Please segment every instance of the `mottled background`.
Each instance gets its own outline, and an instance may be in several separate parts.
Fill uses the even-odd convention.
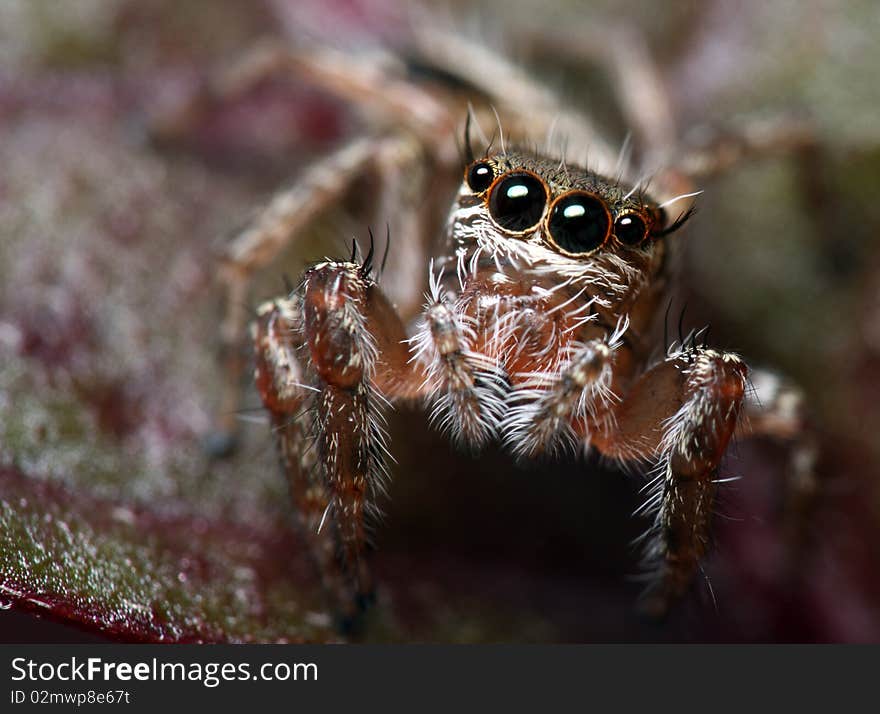
[[[242,446],[231,460],[210,460],[203,448],[223,378],[217,356],[221,294],[215,279],[215,251],[268,195],[358,129],[359,118],[318,89],[289,78],[266,83],[240,101],[218,110],[181,142],[160,149],[146,139],[147,123],[260,37],[323,37],[345,47],[380,41],[405,47],[409,21],[403,6],[383,0],[340,1],[2,0],[0,4],[0,609],[0,640],[294,640],[334,638],[290,522],[285,489],[265,426],[247,423]],[[456,453],[413,412],[393,420],[394,482],[375,562],[384,586],[365,636],[378,641],[880,640],[880,439],[880,226],[878,129],[880,5],[865,0],[790,2],[556,2],[535,14],[533,3],[447,3],[436,11],[447,26],[501,48],[600,119],[615,144],[627,136],[602,69],[541,53],[561,29],[573,36],[615,24],[642,33],[659,65],[681,126],[714,125],[793,111],[816,122],[819,147],[794,158],[758,160],[706,185],[686,240],[687,323],[712,325],[713,342],[792,376],[805,389],[820,440],[819,498],[797,555],[787,544],[781,481],[785,452],[779,445],[739,443],[726,468],[742,478],[724,490],[717,548],[708,566],[717,606],[703,584],[664,624],[645,624],[632,611],[639,586],[628,578],[637,565],[629,543],[644,525],[628,516],[639,502],[637,479],[585,462],[519,469],[499,453],[477,459]],[[282,269],[294,273],[321,252],[317,246],[289,258]],[[280,269],[260,282],[255,298],[280,290]]]

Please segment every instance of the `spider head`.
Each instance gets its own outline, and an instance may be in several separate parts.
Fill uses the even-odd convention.
[[[665,211],[646,195],[582,168],[572,167],[543,156],[521,152],[504,152],[475,161],[467,167],[450,226],[453,240],[458,244],[477,243],[487,248],[512,254],[527,254],[537,259],[548,252],[560,260],[582,263],[612,254],[625,258],[651,252],[657,240],[681,225],[682,219],[668,227]]]

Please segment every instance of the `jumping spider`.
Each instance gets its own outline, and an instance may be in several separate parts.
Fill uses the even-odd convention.
[[[761,399],[748,399],[749,370],[739,356],[706,347],[704,331],[668,344],[663,337],[679,229],[690,214],[693,180],[717,172],[748,154],[795,149],[810,141],[799,125],[788,122],[752,126],[738,136],[724,136],[700,148],[667,148],[676,139],[663,93],[644,94],[644,82],[626,82],[626,76],[657,77],[641,53],[611,53],[625,110],[643,145],[642,176],[650,175],[651,194],[629,165],[627,154],[610,151],[584,116],[564,106],[526,74],[485,48],[433,30],[419,38],[416,63],[379,53],[356,57],[319,47],[298,51],[274,44],[262,46],[215,81],[170,124],[175,131],[215,101],[228,101],[268,74],[287,71],[321,85],[367,111],[369,132],[309,169],[294,187],[278,195],[224,251],[223,268],[230,299],[223,333],[232,347],[240,342],[246,320],[243,305],[253,275],[366,176],[378,191],[376,219],[387,226],[393,245],[375,270],[372,233],[369,254],[360,260],[356,244],[349,259],[327,259],[309,268],[290,293],[262,305],[252,326],[257,389],[269,413],[302,534],[338,611],[350,621],[371,597],[373,585],[365,558],[366,526],[387,484],[387,451],[383,412],[396,402],[421,399],[455,440],[475,448],[497,439],[518,457],[591,449],[619,462],[639,465],[649,481],[643,512],[654,520],[642,546],[650,581],[645,605],[659,615],[687,590],[707,550],[720,462],[742,414],[752,412],[751,428],[789,437],[800,427],[800,414],[778,379],[760,374]],[[528,139],[556,135],[589,153],[589,168],[566,163],[558,149],[509,148],[497,122],[499,146],[477,159],[469,157],[449,212],[448,187],[463,165],[455,144],[464,115],[490,146],[481,128],[493,115],[512,135]],[[224,416],[235,412],[240,357],[231,349]],[[458,148],[469,154],[473,143],[467,131]],[[438,236],[443,236],[438,256],[427,260]]]

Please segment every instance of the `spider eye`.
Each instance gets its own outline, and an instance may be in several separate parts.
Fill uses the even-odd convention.
[[[489,198],[489,211],[492,217],[499,226],[513,232],[522,232],[534,227],[538,224],[544,212],[547,199],[547,193],[542,181],[532,174],[524,172],[513,172],[500,179],[493,188]]]
[[[639,216],[635,214],[625,214],[616,220],[614,229],[614,233],[618,241],[628,246],[637,246],[647,237],[647,227],[644,220]]]
[[[576,191],[564,195],[555,202],[551,209],[548,224],[549,237],[556,246],[569,254],[582,255],[593,252],[604,244],[610,233],[610,215],[605,203],[598,197],[588,192]]]
[[[495,177],[494,168],[487,162],[481,160],[470,165],[466,172],[466,181],[469,188],[475,193],[481,193],[488,189],[491,185]]]

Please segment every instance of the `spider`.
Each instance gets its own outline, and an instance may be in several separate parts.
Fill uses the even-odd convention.
[[[752,433],[797,436],[803,421],[798,391],[773,374],[751,373],[740,356],[708,347],[708,330],[693,331],[670,344],[665,336],[679,235],[693,209],[694,182],[752,154],[797,150],[813,140],[801,124],[789,120],[751,125],[737,135],[719,134],[701,147],[677,147],[668,104],[646,53],[606,52],[601,58],[613,65],[621,103],[643,146],[640,172],[634,171],[629,153],[612,151],[582,114],[570,108],[517,67],[481,45],[435,29],[420,34],[408,59],[377,51],[356,56],[323,47],[292,48],[271,42],[260,46],[222,74],[161,129],[177,133],[213,103],[231,100],[271,73],[292,72],[349,100],[366,114],[368,131],[309,168],[293,187],[278,194],[222,252],[222,273],[229,292],[224,326],[229,374],[220,427],[229,435],[243,362],[238,350],[248,318],[243,306],[254,277],[323,212],[334,210],[357,186],[375,189],[375,218],[387,225],[388,244],[379,262],[373,233],[365,256],[355,241],[350,255],[314,263],[285,295],[260,305],[251,326],[257,389],[271,421],[299,528],[342,623],[353,623],[371,600],[374,586],[367,562],[368,526],[387,487],[389,451],[383,414],[397,402],[416,401],[426,404],[435,422],[457,442],[475,450],[496,439],[520,459],[590,450],[646,475],[646,499],[640,512],[652,522],[643,540],[647,612],[660,616],[688,590],[708,549],[721,460],[738,425],[747,414]],[[809,484],[810,447],[802,445],[799,474]],[[566,160],[574,146],[588,155],[584,163]],[[478,134],[483,154],[474,157],[472,132]],[[498,124],[492,139],[481,127]]]

